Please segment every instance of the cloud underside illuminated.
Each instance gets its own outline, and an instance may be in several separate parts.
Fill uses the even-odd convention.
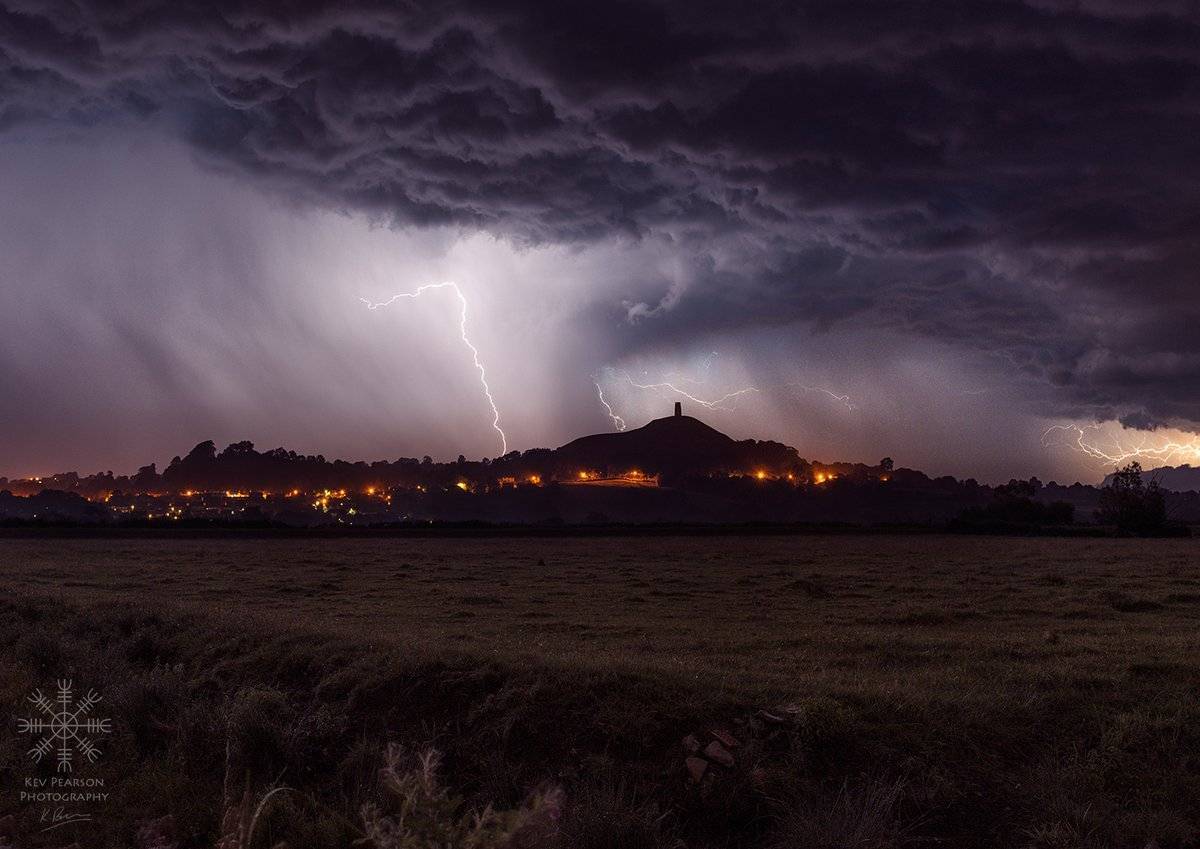
[[[878,339],[860,369],[937,349],[927,380],[957,398],[976,391],[974,413],[1002,420],[1016,403],[1031,420],[1123,423],[1133,429],[1200,427],[1200,301],[1195,294],[1200,208],[1200,23],[1184,4],[1045,1],[983,4],[780,4],[751,16],[734,3],[530,4],[303,2],[283,13],[266,3],[0,1],[0,142],[10,152],[56,140],[151,137],[182,143],[204,167],[301,208],[341,211],[399,228],[498,236],[517,247],[638,256],[620,285],[583,266],[561,283],[573,313],[556,330],[586,334],[545,385],[575,386],[602,423],[622,415],[616,386],[591,382],[604,369],[659,363],[631,383],[680,385],[665,374],[713,339],[735,340],[738,360],[764,367],[773,354],[754,339],[803,334],[808,341],[777,345],[779,358]],[[837,408],[853,367],[818,387],[805,363],[775,362],[772,375],[739,374],[697,399],[800,382]],[[473,291],[493,285],[531,311],[555,300],[539,283],[537,298],[482,267],[474,279],[453,278]],[[429,283],[398,270],[395,281],[373,280],[372,298]],[[794,386],[752,403],[777,407],[801,391]],[[473,310],[472,339],[499,332]],[[850,410],[869,417],[872,399],[855,396]]]

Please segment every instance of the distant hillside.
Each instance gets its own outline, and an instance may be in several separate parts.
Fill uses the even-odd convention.
[[[1161,488],[1171,491],[1179,492],[1200,491],[1200,468],[1185,464],[1177,467],[1165,466],[1144,472],[1144,479],[1156,481]],[[1111,483],[1113,475],[1109,474],[1104,478],[1103,485],[1107,486]]]
[[[617,433],[594,434],[574,440],[553,452],[559,464],[581,468],[620,470],[638,468],[650,473],[707,472],[722,470],[747,473],[761,467],[777,470],[794,466],[801,461],[795,449],[777,442],[749,440],[737,441],[693,417],[679,415],[654,420],[640,428]]]
[[[432,522],[481,522],[508,525],[596,525],[786,523],[835,523],[839,525],[906,525],[969,532],[1054,532],[1093,520],[1102,495],[1096,487],[1014,480],[995,487],[945,476],[934,479],[884,458],[876,464],[812,461],[781,442],[751,439],[737,440],[681,412],[628,431],[585,436],[556,449],[536,448],[491,458],[437,462],[430,457],[354,462],[301,454],[282,448],[260,451],[249,441],[234,442],[221,450],[209,439],[171,460],[161,472],[153,462],[131,475],[67,473],[10,481],[0,476],[0,525],[162,523],[202,527],[216,523],[302,527],[379,527]],[[1150,472],[1169,488],[1197,491],[1169,493],[1167,508],[1174,521],[1200,523],[1200,469],[1185,467]]]

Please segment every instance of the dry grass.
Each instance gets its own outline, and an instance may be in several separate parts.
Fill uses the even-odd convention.
[[[948,680],[964,698],[977,686],[990,692],[999,678],[1032,672],[1110,678],[1136,666],[1189,657],[1200,647],[1199,541],[937,538],[931,536],[674,539],[376,540],[13,540],[0,542],[7,565],[0,586],[7,592],[41,592],[84,602],[133,600],[156,608],[177,607],[231,619],[352,636],[372,644],[410,645],[519,663],[589,665],[676,677],[731,693],[767,691],[783,699],[813,690],[939,692]]]
[[[113,756],[149,766],[123,782],[106,845],[120,846],[140,820],[169,813],[189,827],[180,845],[211,846],[220,828],[224,745],[230,739],[240,793],[260,794],[279,780],[297,789],[263,815],[262,840],[286,838],[295,846],[335,846],[364,836],[360,810],[385,798],[376,770],[388,742],[442,750],[446,783],[463,811],[520,811],[552,786],[566,793],[558,846],[887,846],[1072,847],[1194,847],[1200,831],[1200,543],[1189,541],[1014,539],[921,536],[674,539],[2,540],[5,633],[0,680],[0,710],[15,707],[24,689],[46,676],[84,669],[119,708],[127,731]],[[701,785],[688,784],[679,739],[720,724],[740,738],[734,768],[712,768]],[[15,776],[21,752],[0,747],[0,769]]]

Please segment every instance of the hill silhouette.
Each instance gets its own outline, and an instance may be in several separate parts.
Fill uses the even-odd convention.
[[[802,462],[796,449],[778,442],[750,440],[737,441],[694,417],[677,414],[651,421],[642,427],[617,433],[596,434],[579,438],[555,450],[555,461],[564,466],[605,470],[613,472],[635,469],[667,475],[699,472],[711,473],[722,471],[748,473],[760,467],[780,470],[797,468]]]
[[[11,481],[0,476],[0,521],[122,521],[137,516],[274,522],[305,527],[326,524],[374,525],[410,521],[480,521],[506,523],[807,522],[943,524],[955,520],[959,529],[1067,524],[1071,516],[1091,518],[1101,495],[1095,487],[1046,485],[1035,479],[993,487],[898,467],[887,457],[874,464],[815,461],[801,457],[797,449],[771,440],[735,439],[681,410],[628,431],[583,436],[554,449],[536,448],[475,460],[434,461],[431,457],[351,462],[277,448],[259,452],[250,441],[234,442],[222,450],[207,439],[160,470],[152,462],[131,475],[65,473]],[[1200,493],[1172,493],[1171,515],[1181,521],[1200,521]],[[1183,466],[1179,474],[1200,472]]]
[[[658,471],[663,467],[694,466],[718,467],[734,463],[737,456],[737,443],[725,434],[690,416],[676,416],[653,420],[642,427],[617,433],[594,434],[576,439],[556,450],[557,458],[569,464],[590,467],[644,468],[650,471]]]
[[[303,455],[281,448],[260,452],[248,441],[236,442],[220,451],[207,439],[159,472],[153,462],[132,475],[64,473],[47,477],[0,482],[0,522],[100,524],[133,521],[259,522],[291,527],[385,526],[415,522],[484,522],[510,525],[792,522],[856,524],[908,524],[970,532],[1038,532],[1094,517],[1102,491],[1078,484],[1068,487],[1033,479],[992,487],[945,476],[935,479],[885,458],[876,464],[814,462],[801,457],[796,449],[775,441],[736,440],[693,417],[676,414],[625,432],[588,435],[555,448],[512,451],[502,457],[436,462],[430,457],[358,462]],[[1168,513],[1179,522],[1200,521],[1200,492],[1170,493]]]

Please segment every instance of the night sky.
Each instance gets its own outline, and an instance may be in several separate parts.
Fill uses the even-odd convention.
[[[813,460],[879,460],[988,481],[1018,476],[1097,481],[1106,464],[1071,448],[1072,426],[1099,424],[1086,437],[1104,451],[1188,441],[1200,426],[1200,18],[1193,2],[700,3],[116,2],[0,0],[0,475],[133,469],[211,438],[351,458],[497,456],[502,448],[450,287],[372,311],[363,304],[445,280],[457,283],[468,303],[467,323],[511,449],[548,446],[615,427],[598,394],[632,427],[669,412],[673,402],[733,436],[784,440]]]

